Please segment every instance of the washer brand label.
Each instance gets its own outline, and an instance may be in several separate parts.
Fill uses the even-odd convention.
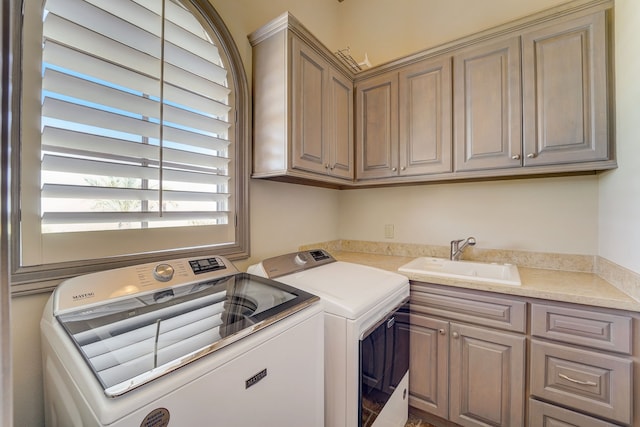
[[[252,386],[254,385],[267,376],[267,370],[266,368],[264,369],[245,381],[245,389],[247,389]]]
[[[167,427],[169,423],[170,415],[169,411],[165,408],[157,408],[149,413],[143,420],[140,425],[140,427]]]
[[[95,293],[92,291],[84,293],[75,295],[72,296],[73,301],[83,300],[86,299],[95,297]]]

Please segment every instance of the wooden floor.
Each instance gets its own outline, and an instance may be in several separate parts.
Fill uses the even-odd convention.
[[[416,415],[410,412],[409,415],[407,423],[406,422],[405,427],[436,427],[432,425],[421,419]]]

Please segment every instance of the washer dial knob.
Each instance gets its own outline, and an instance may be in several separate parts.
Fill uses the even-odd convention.
[[[306,264],[308,262],[302,254],[297,254],[294,259],[294,262],[298,265],[302,266]]]
[[[153,271],[153,275],[155,279],[161,282],[166,282],[170,281],[173,277],[175,270],[170,264],[163,263],[156,266]]]

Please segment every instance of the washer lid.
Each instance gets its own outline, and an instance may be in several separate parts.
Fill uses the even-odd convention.
[[[408,278],[402,275],[373,267],[338,261],[332,263],[302,271],[290,275],[278,277],[279,281],[319,296],[324,302],[326,312],[355,320],[386,298],[404,287],[409,288]]]
[[[56,319],[67,333],[104,389],[105,396],[116,397],[237,341],[318,301],[317,296],[272,280],[242,272],[220,278],[166,288],[153,293],[142,293],[96,305],[83,307],[56,315]]]

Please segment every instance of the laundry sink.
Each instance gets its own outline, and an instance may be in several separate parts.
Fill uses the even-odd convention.
[[[424,257],[420,257],[402,266],[398,270],[403,273],[411,273],[476,282],[484,282],[518,286],[521,285],[520,276],[516,265],[510,264],[487,263],[467,261],[454,261],[440,258]]]

